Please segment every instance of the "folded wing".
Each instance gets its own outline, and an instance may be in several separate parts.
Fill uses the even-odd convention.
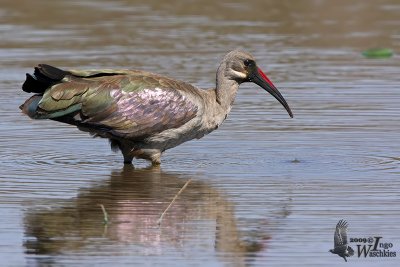
[[[198,106],[188,98],[181,88],[188,88],[187,84],[149,73],[140,71],[65,71],[46,65],[39,65],[35,70],[34,75],[28,75],[23,87],[24,91],[38,93],[24,103],[20,108],[31,117],[37,119],[53,119],[93,129],[107,131],[114,135],[126,138],[134,138],[146,136],[172,128],[178,128],[195,117],[198,111]]]

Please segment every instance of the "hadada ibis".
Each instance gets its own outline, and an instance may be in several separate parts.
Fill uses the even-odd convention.
[[[26,79],[22,87],[23,91],[35,94],[27,100],[19,108],[32,119],[49,119],[77,126],[80,130],[88,132],[95,137],[109,138],[112,150],[121,150],[124,158],[124,163],[130,164],[135,157],[149,160],[155,165],[160,164],[160,159],[163,152],[180,144],[195,138],[200,138],[216,129],[226,118],[231,109],[240,84],[247,82],[253,82],[267,91],[281,103],[292,118],[292,111],[284,98],[275,86],[257,65],[253,56],[246,52],[235,50],[225,55],[218,68],[216,76],[216,89],[202,90],[188,83],[157,74],[138,70],[89,70],[85,71],[71,70],[64,70],[45,64],[40,64],[35,67],[33,75],[27,74]]]

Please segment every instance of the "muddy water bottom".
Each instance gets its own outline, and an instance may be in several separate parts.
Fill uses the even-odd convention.
[[[88,1],[84,4],[76,2],[44,1],[29,7],[17,1],[5,1],[0,8],[0,32],[4,39],[0,46],[0,109],[2,116],[0,123],[0,266],[122,266],[126,265],[199,266],[314,266],[343,264],[343,259],[328,252],[333,246],[333,233],[337,222],[342,218],[349,222],[348,236],[354,238],[381,236],[384,243],[393,243],[393,252],[400,249],[400,164],[398,132],[400,65],[398,56],[377,61],[361,57],[361,50],[380,45],[400,52],[398,5],[395,1],[383,0],[370,3],[358,1],[331,4],[327,1],[286,5],[281,1],[255,1],[250,5],[225,2],[173,6],[153,1],[148,3]],[[29,95],[19,90],[26,74],[36,63],[47,63],[67,68],[137,68],[168,75],[207,88],[212,87],[218,62],[227,51],[239,47],[251,51],[292,107],[295,118],[290,120],[281,105],[255,85],[245,84],[241,87],[231,114],[219,129],[203,139],[186,143],[165,153],[161,168],[149,168],[145,161],[135,161],[135,167],[123,166],[121,155],[112,153],[106,140],[94,139],[72,127],[50,121],[33,121],[19,113],[18,107]],[[360,257],[356,255],[347,259],[352,266],[398,266],[398,257]],[[157,220],[176,194],[190,178],[190,183],[167,212],[160,227]],[[104,206],[109,216],[106,224],[100,204]]]

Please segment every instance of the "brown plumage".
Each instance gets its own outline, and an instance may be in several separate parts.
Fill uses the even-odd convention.
[[[27,78],[22,87],[24,91],[36,93],[20,107],[25,114],[34,119],[51,119],[77,126],[81,130],[89,132],[93,135],[110,139],[111,147],[120,149],[124,157],[124,163],[130,163],[134,157],[151,160],[153,164],[159,164],[162,152],[194,138],[200,138],[218,127],[225,119],[230,110],[240,84],[244,82],[253,82],[259,85],[272,94],[287,110],[292,117],[291,110],[282,96],[265,74],[257,67],[253,57],[247,53],[239,51],[232,51],[225,56],[220,65],[217,72],[217,88],[212,90],[201,90],[187,83],[149,72],[134,70],[101,70],[79,71],[73,70],[65,71],[42,63],[36,67],[33,75],[27,74]]]

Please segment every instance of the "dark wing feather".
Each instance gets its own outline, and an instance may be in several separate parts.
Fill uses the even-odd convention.
[[[28,92],[32,92],[41,94],[45,92],[46,89],[62,80],[68,73],[68,72],[62,70],[49,65],[44,64],[40,64],[34,68],[34,73],[33,75],[26,73],[26,80],[22,86],[23,91]]]
[[[347,222],[343,220],[341,220],[337,223],[334,235],[334,246],[335,248],[347,245]]]

